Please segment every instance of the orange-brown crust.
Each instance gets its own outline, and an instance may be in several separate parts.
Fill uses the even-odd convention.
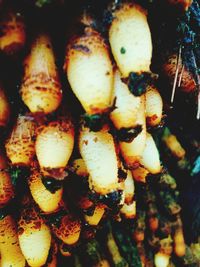
[[[32,206],[30,202],[23,207],[20,218],[18,222],[18,235],[22,235],[25,230],[27,234],[31,234],[32,231],[41,229],[41,227],[44,222],[42,218],[41,218],[33,205]]]
[[[35,40],[32,45],[31,50],[29,56],[25,59],[24,64],[24,75],[20,92],[23,100],[28,107],[32,113],[43,113],[45,114],[50,113],[56,110],[60,104],[62,99],[62,93],[61,86],[56,65],[52,46],[49,37],[45,35],[39,35]]]
[[[10,136],[7,140],[5,146],[7,155],[13,165],[22,165],[29,166],[35,153],[35,148],[34,144],[35,136],[35,130],[36,126],[35,122],[31,119],[25,116],[19,116],[17,120],[16,124],[13,129]]]
[[[139,11],[139,12],[145,16],[147,16],[147,10],[146,10],[139,5],[134,3],[130,3],[126,2],[128,3],[124,3],[120,5],[117,8],[114,12],[113,16],[114,18],[114,20],[123,20],[125,16],[127,18],[128,16],[132,17],[132,8],[135,7],[133,8]]]
[[[0,170],[3,170],[7,168],[8,166],[7,161],[5,155],[2,151],[0,147]]]
[[[158,229],[159,225],[159,221],[157,217],[152,217],[150,218],[149,219],[149,225],[150,229],[154,232]]]
[[[72,256],[72,252],[71,251],[66,249],[65,246],[67,246],[63,243],[62,242],[59,246],[60,254],[61,252],[62,256],[67,257],[71,257]]]
[[[76,239],[79,237],[81,229],[81,224],[79,220],[74,218],[71,215],[67,214],[69,215],[65,215],[61,218],[59,226],[52,224],[51,225],[52,230],[55,235],[66,244],[73,245],[71,244],[75,243],[79,240]],[[72,243],[68,240],[70,240],[74,238],[72,237],[75,236],[74,241],[72,240]]]
[[[1,105],[0,114],[0,126],[5,127],[7,124],[9,120],[10,116],[10,106],[8,102],[8,100],[4,92],[1,88],[1,85],[0,88],[0,107]]]
[[[86,196],[83,196],[79,199],[78,204],[79,208],[83,210],[86,210],[91,208],[94,207],[94,203]]]
[[[3,170],[0,170],[0,208],[3,208],[14,196],[14,188],[11,179],[10,175],[7,171]]]
[[[144,240],[145,236],[143,231],[139,231],[137,229],[133,234],[134,240],[137,242],[142,242]]]
[[[36,96],[40,96],[42,101],[43,101],[43,106],[38,105],[37,107],[37,111],[34,110],[34,113],[49,113],[55,110],[60,105],[62,98],[62,92],[60,82],[58,78],[56,77],[50,77],[45,73],[40,72],[36,75],[28,75],[30,76],[24,78],[22,86],[20,91],[23,101],[28,104],[32,97]],[[50,105],[54,106],[51,109]]]
[[[54,131],[59,130],[61,132],[68,133],[69,131],[73,133],[74,135],[74,127],[72,123],[71,118],[67,116],[59,116],[56,121],[52,121],[47,124],[48,125],[43,125],[37,128],[36,131],[36,136],[37,136],[42,133],[49,131],[49,129],[53,129],[51,130]]]
[[[78,56],[77,52],[84,55],[88,56],[88,57],[94,53],[103,53],[103,54],[107,53],[108,58],[110,57],[109,54],[109,49],[107,45],[101,35],[96,31],[90,27],[86,27],[83,35],[81,36],[73,36],[70,41],[68,46],[67,46],[65,62],[64,66],[64,70],[66,71],[69,63],[69,60],[73,58],[73,56],[77,57]]]
[[[36,84],[40,84],[40,83],[45,85],[46,84],[52,85],[52,86],[60,88],[60,82],[57,76],[50,76],[46,73],[45,72],[41,72],[33,75],[30,74],[24,77],[22,83],[23,81],[23,86],[28,87],[29,87]],[[46,91],[47,89],[48,88],[43,88],[43,91]],[[41,88],[35,88],[38,90]],[[54,89],[53,87],[52,89]]]
[[[196,90],[196,83],[194,78],[191,72],[187,69],[186,70],[186,66],[184,66],[184,69],[182,73],[181,74],[182,66],[182,62],[180,62],[178,75],[178,79],[176,80],[180,80],[179,79],[182,74],[181,82],[180,86],[181,90],[187,93],[192,92]],[[171,84],[173,84],[176,71],[177,64],[177,60],[178,56],[176,54],[172,54],[174,55],[171,55],[163,66],[162,68],[164,73],[168,78]]]
[[[179,7],[185,11],[187,11],[191,4],[192,4],[193,0],[168,0],[169,3],[178,7]]]
[[[10,10],[7,14],[5,11],[5,16],[3,17],[2,18],[0,22],[1,30],[2,33],[0,39],[0,50],[4,51],[5,53],[10,54],[17,52],[22,49],[25,43],[26,35],[25,31],[25,27],[23,19],[21,15],[15,12],[11,11]]]

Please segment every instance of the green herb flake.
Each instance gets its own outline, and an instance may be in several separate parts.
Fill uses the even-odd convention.
[[[120,52],[121,54],[125,54],[126,53],[126,49],[123,47],[121,47]]]

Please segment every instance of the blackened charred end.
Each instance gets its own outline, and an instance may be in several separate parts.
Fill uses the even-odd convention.
[[[9,211],[5,208],[1,208],[0,211],[0,221],[4,219],[9,213]]]
[[[90,129],[92,131],[96,132],[102,129],[102,128],[104,124],[105,119],[103,115],[102,114],[98,114],[90,115],[86,114],[83,116],[84,124],[84,125]]]
[[[90,240],[94,238],[96,234],[97,228],[93,226],[92,226],[85,222],[82,226],[83,226],[83,228],[81,234],[82,238],[88,240]]]
[[[97,194],[96,192],[92,191],[91,190],[88,194],[89,199],[95,202],[96,203],[100,202],[104,204],[109,208],[113,209],[114,210],[118,209],[118,208],[120,205],[121,200],[123,192],[122,190],[117,190],[119,191],[114,191],[105,195]]]
[[[4,47],[3,51],[9,56],[11,56],[20,52],[24,46],[24,44],[22,43],[15,42],[10,44],[5,47]]]
[[[47,220],[49,224],[58,228],[59,228],[62,222],[61,222],[63,217],[67,214],[67,212],[63,210],[61,210],[55,213],[49,215],[51,216],[47,216]]]
[[[41,179],[43,184],[47,190],[51,192],[53,194],[58,190],[62,188],[62,182],[51,177],[42,177],[42,179]]]
[[[158,78],[159,77],[155,74],[149,72],[145,72],[141,74],[136,73],[132,72],[129,75],[127,83],[130,91],[134,96],[140,96],[144,94],[145,93],[148,86],[148,85],[152,84],[154,80]]]
[[[26,178],[30,176],[30,171],[27,167],[21,166],[11,166],[8,171],[9,171],[11,177],[12,183],[15,187],[17,185],[19,181],[21,181],[22,178],[26,179]]]
[[[138,136],[138,135],[142,130],[142,125],[137,125],[136,127],[132,128],[121,128],[121,129],[117,131],[117,136],[119,141],[126,142],[130,143],[130,142],[134,141],[132,140]]]
[[[76,44],[72,45],[71,49],[73,49],[84,53],[87,54],[91,53],[90,49],[86,46],[82,45],[81,45]]]
[[[113,20],[113,14],[111,10],[108,9],[104,11],[103,16],[103,24],[105,27],[106,28],[111,25],[111,24]]]
[[[127,177],[127,172],[125,171],[121,168],[119,168],[118,171],[118,178],[121,180],[125,180]]]
[[[93,216],[94,214],[95,209],[95,205],[93,205],[87,209],[85,209],[84,208],[83,213],[88,216]]]
[[[148,117],[146,118],[147,126],[147,131],[152,134],[157,133],[158,135],[160,131],[161,132],[165,126],[167,119],[167,115],[165,114],[163,114],[161,120],[159,124],[154,126],[148,125]]]
[[[108,206],[110,208],[114,210],[118,207],[121,201],[122,193],[123,193],[122,190],[118,190],[120,191],[115,191],[103,196],[100,196],[101,202]]]

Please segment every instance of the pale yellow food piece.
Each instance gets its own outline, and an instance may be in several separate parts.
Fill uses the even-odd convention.
[[[89,225],[97,226],[102,218],[105,212],[105,205],[104,205],[100,203],[96,205],[93,215],[89,216],[90,215],[86,215],[84,216],[86,221]]]
[[[115,109],[110,113],[110,117],[114,125],[117,129],[126,128],[133,128],[138,125],[137,124],[138,113],[141,103],[141,97],[137,97],[132,94],[129,90],[127,85],[123,82],[122,83],[121,77],[119,71],[115,71],[114,76],[114,86],[113,97],[115,105]]]
[[[79,238],[80,238],[81,228],[81,223],[78,219],[74,218],[70,215],[65,215],[60,219],[60,223],[59,226],[52,224],[51,227],[54,234],[63,242],[68,245],[72,245],[78,242]]]
[[[134,182],[132,174],[130,170],[128,170],[127,174],[127,178],[125,179],[124,186],[125,197],[125,201],[128,205],[131,201],[132,202],[134,195],[135,189]]]
[[[125,267],[128,267],[129,266],[127,262],[125,265],[125,262],[122,256],[121,256],[119,248],[115,240],[112,232],[109,232],[107,236],[107,241],[106,243],[108,251],[116,266],[121,266],[121,265]],[[123,262],[124,264],[121,263]]]
[[[140,164],[146,168],[150,173],[155,174],[159,173],[161,170],[161,166],[158,149],[157,148],[152,136],[148,133],[147,134],[146,139],[146,143],[145,148],[143,152],[140,160]]]
[[[7,155],[13,165],[21,165],[30,166],[30,165],[35,154],[35,144],[34,139],[36,126],[34,121],[32,119],[25,116],[19,115],[17,119],[17,121],[12,131],[10,136],[7,140],[5,146]]]
[[[79,148],[82,158],[83,158],[90,176],[89,178],[90,184],[90,188],[96,192],[102,194],[107,194],[111,192],[116,190],[118,185],[118,161],[115,149],[114,141],[112,135],[105,129],[100,130],[102,131],[96,132],[91,131],[87,128],[82,128],[80,132],[79,141]]]
[[[151,86],[148,86],[145,94],[145,98],[146,102],[145,101],[146,107],[146,114],[147,124],[151,126],[155,126],[159,124],[161,122],[162,116],[163,106],[163,102],[160,94],[156,88]]]
[[[52,46],[49,37],[46,35],[42,34],[37,37],[32,45],[31,50],[29,55],[26,59],[24,65],[25,71],[21,88],[22,99],[28,107],[32,113],[44,113],[46,114],[55,111],[60,104],[62,98],[62,94],[61,87],[59,80]]]
[[[72,164],[74,171],[78,176],[85,177],[89,176],[89,174],[84,161],[81,157],[80,159],[75,159]]]
[[[43,266],[46,262],[49,252],[51,244],[51,233],[49,228],[44,222],[33,207],[26,206],[22,212],[20,219],[18,223],[18,234],[20,247],[24,256],[28,263],[31,267],[38,267]]]
[[[28,180],[30,191],[34,200],[38,205],[42,211],[46,213],[50,213],[55,211],[59,208],[59,204],[62,198],[63,190],[63,188],[62,187],[54,192],[56,193],[51,193],[45,186],[42,181],[40,172],[36,170],[34,170],[30,176]]]
[[[180,227],[180,229],[176,229],[174,235],[174,250],[175,254],[179,257],[183,257],[185,255],[186,251],[186,247],[184,239],[183,231]]]
[[[145,114],[144,97],[142,97],[142,100],[141,105],[138,111],[138,119],[137,117],[138,122],[142,127],[142,131],[138,134],[136,138],[133,139],[130,143],[128,142],[119,142],[120,149],[123,157],[125,161],[129,168],[135,168],[135,165],[138,165],[140,159],[142,155],[143,151],[145,147],[146,139],[146,125]]]
[[[128,203],[124,203],[123,207],[120,210],[120,211],[127,219],[131,219],[135,218],[136,214],[136,201],[132,201],[134,202],[127,204]]]
[[[167,147],[170,151],[176,158],[180,159],[184,158],[184,157],[186,153],[186,152],[178,140],[175,135],[171,134],[165,137],[163,137],[163,140]]]
[[[170,257],[169,255],[161,253],[162,252],[159,252],[155,254],[154,259],[154,263],[156,267],[167,267],[169,263]]]
[[[74,39],[69,45],[67,51],[65,67],[68,79],[72,89],[74,93],[79,100],[86,112],[91,115],[91,114],[102,113],[108,110],[112,104],[111,102],[111,98],[113,87],[113,69],[111,61],[109,55],[108,48],[100,34],[94,30],[90,28],[84,32],[85,34]]]
[[[152,52],[152,44],[151,35],[149,27],[147,20],[147,16],[146,11],[142,9],[139,5],[130,3],[123,3],[120,8],[115,11],[113,15],[113,20],[111,26],[109,30],[109,40],[114,58],[121,73],[123,77],[128,77],[131,72],[137,72],[135,73],[149,72],[151,62]]]
[[[149,173],[150,172],[146,169],[140,166],[138,167],[137,168],[132,170],[132,174],[134,178],[136,181],[146,183],[146,178]]]
[[[48,252],[50,247],[51,236],[49,228],[45,225],[43,224],[37,231],[27,232],[27,234],[25,229],[25,232],[21,235],[19,235],[20,246],[25,257],[28,263],[31,267],[39,267],[45,264],[46,260],[48,256]]]
[[[171,255],[173,251],[173,249],[172,245],[173,241],[171,235],[168,235],[168,236],[161,239],[160,240],[160,247],[159,251],[164,254]]]
[[[6,267],[10,266],[15,267],[25,267],[25,259],[22,253],[20,248],[19,243],[17,232],[17,228],[14,219],[9,215],[1,220],[0,221],[0,241],[1,267]]]
[[[73,126],[70,121],[64,118],[63,121],[57,121],[50,123],[46,126],[43,127],[37,136],[36,141],[36,155],[39,162],[41,168],[47,168],[51,169],[64,168],[67,164],[70,157],[72,153],[74,145],[74,130]]]
[[[94,266],[97,267],[110,267],[110,266],[109,262],[105,259],[101,260],[97,265]]]

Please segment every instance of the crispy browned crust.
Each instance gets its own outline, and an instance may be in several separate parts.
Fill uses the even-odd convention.
[[[56,110],[60,104],[62,99],[62,94],[61,85],[57,69],[55,62],[55,58],[52,45],[50,39],[47,35],[42,34],[37,36],[32,44],[31,49],[29,54],[26,58],[24,62],[24,76],[22,81],[22,85],[20,91],[23,102],[27,105],[31,112],[36,113],[42,113],[47,114],[52,112]]]
[[[39,215],[32,203],[28,201],[29,202],[25,204],[21,212],[21,214],[20,218],[18,222],[18,235],[22,235],[25,230],[27,234],[30,233],[35,230],[41,229],[41,227],[44,222],[44,221]],[[28,229],[28,233],[27,231]]]
[[[52,121],[47,124],[48,125],[43,125],[39,126],[36,130],[36,136],[37,136],[42,133],[49,131],[49,129],[52,129],[52,131],[56,131],[58,130],[65,133],[72,132],[74,135],[74,127],[70,117],[68,116],[59,116],[56,121]]]
[[[44,72],[41,72],[34,75],[28,74],[30,75],[25,75],[22,82],[23,82],[23,86],[28,87],[32,86],[36,84],[41,84],[39,83],[46,85],[44,84],[48,84],[45,86],[51,85],[52,87],[52,89],[57,87],[60,88],[60,82],[57,76],[51,76],[51,77]],[[43,88],[44,91],[48,90],[46,89],[48,88]],[[41,88],[35,88],[39,90]]]
[[[90,27],[86,27],[84,31],[84,34],[80,36],[73,36],[69,42],[69,43],[66,50],[66,54],[64,68],[65,72],[67,70],[70,59],[74,56],[78,56],[77,52],[81,54],[84,54],[88,56],[99,51],[103,53],[107,52],[107,53],[109,57],[109,52],[108,46],[105,42],[101,35],[96,31]]]
[[[36,125],[34,121],[29,118],[25,116],[19,116],[15,125],[11,133],[9,138],[7,140],[5,145],[6,151],[8,157],[14,165],[30,165],[33,157],[35,153],[35,147],[34,143],[35,137],[35,131]],[[15,160],[13,162],[13,158],[14,156]],[[17,160],[16,158],[17,155]]]
[[[81,229],[81,224],[79,220],[75,218],[74,218],[69,214],[67,215],[65,215],[61,218],[59,226],[58,226],[54,224],[51,225],[52,230],[55,235],[61,240],[65,243],[67,243],[67,239],[71,236],[74,236],[80,233]]]
[[[113,14],[113,20],[124,20],[122,19],[126,18],[130,16],[130,17],[132,16],[132,12],[133,8],[141,13],[142,15],[147,16],[147,10],[146,10],[141,6],[137,4],[128,2],[124,2],[126,3],[123,3],[118,6],[117,7]]]
[[[20,91],[21,96],[24,102],[29,106],[28,103],[34,95],[35,94],[41,94],[41,98],[44,102],[44,107],[42,107],[38,106],[38,110],[34,113],[47,113],[45,109],[46,106],[47,108],[49,104],[45,104],[45,101],[49,100],[53,103],[56,103],[55,108],[53,109],[55,109],[60,105],[62,98],[62,92],[60,82],[58,78],[59,77],[50,77],[45,73],[38,73],[37,75],[33,75],[25,76]]]

